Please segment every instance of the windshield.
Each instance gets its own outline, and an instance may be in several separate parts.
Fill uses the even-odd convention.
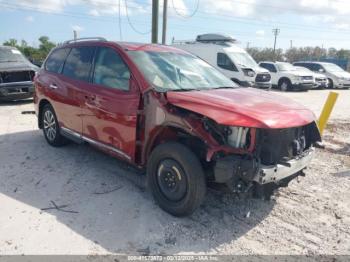
[[[20,51],[14,48],[0,48],[0,62],[22,62],[27,60],[23,57],[23,56]]]
[[[288,63],[277,63],[278,70],[281,71],[296,71],[296,69],[292,64]]]
[[[322,65],[325,69],[326,71],[333,72],[343,72],[344,70],[342,68],[335,64],[330,63],[328,64],[322,64]]]
[[[137,51],[129,51],[128,53],[149,82],[159,91],[178,90],[191,90],[212,89],[224,87],[227,88],[233,88],[238,86],[227,78],[217,70],[202,60],[194,56],[189,54],[165,52]]]
[[[254,59],[247,53],[243,52],[231,52],[226,50],[227,55],[229,56],[234,63],[246,68],[254,68],[258,67],[258,65]]]

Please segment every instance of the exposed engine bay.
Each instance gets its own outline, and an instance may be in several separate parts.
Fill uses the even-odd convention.
[[[259,187],[264,195],[270,195],[272,190],[280,186],[287,186],[290,181],[297,176],[303,175],[303,170],[311,159],[314,151],[313,145],[322,140],[315,122],[300,127],[296,127],[279,129],[256,129],[254,150],[251,152],[247,151],[252,141],[252,130],[255,128],[220,126],[210,119],[204,119],[203,124],[205,129],[224,145],[228,145],[234,149],[241,149],[237,153],[227,154],[217,153],[213,161],[213,180],[217,183],[224,183],[234,192],[241,193],[249,190],[252,186]]]
[[[34,77],[35,73],[35,71],[33,70],[26,70],[24,71],[14,71],[4,72],[0,72],[0,84],[4,83],[10,83],[26,81],[32,81]]]

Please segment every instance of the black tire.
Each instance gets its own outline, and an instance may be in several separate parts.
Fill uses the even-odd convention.
[[[41,121],[42,121],[41,126],[42,126],[44,135],[46,140],[51,146],[58,147],[66,145],[69,141],[64,137],[60,134],[60,131],[57,119],[55,112],[53,108],[50,104],[46,104],[43,108],[42,112]],[[49,127],[47,119],[52,119],[53,122],[50,122],[50,127]]]
[[[200,161],[190,149],[183,145],[175,142],[169,142],[157,146],[153,151],[148,161],[147,170],[147,177],[148,185],[152,193],[155,200],[162,209],[175,216],[184,216],[189,215],[194,212],[195,209],[199,207],[205,197],[206,189],[206,183],[204,173]],[[170,185],[173,181],[175,185],[170,186]],[[165,180],[170,178],[170,182]]]
[[[334,87],[333,80],[329,78],[328,79],[328,87],[329,89],[333,89]]]
[[[288,79],[283,79],[279,81],[278,86],[279,90],[284,91],[282,92],[289,91],[291,90],[291,81]]]

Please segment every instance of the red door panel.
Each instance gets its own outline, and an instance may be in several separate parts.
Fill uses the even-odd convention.
[[[129,160],[134,160],[136,135],[137,113],[139,102],[139,93],[134,90],[127,92],[114,89],[98,85],[94,85],[90,84],[85,90],[84,97],[84,103],[82,107],[83,131],[83,136],[94,140],[119,150],[127,155]]]

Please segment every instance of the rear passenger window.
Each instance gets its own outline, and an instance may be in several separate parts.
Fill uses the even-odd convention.
[[[217,65],[222,68],[225,69],[233,71],[238,71],[236,67],[228,56],[224,53],[218,53],[217,56]]]
[[[71,78],[84,81],[88,81],[89,79],[90,71],[92,63],[92,59],[94,54],[94,47],[80,47],[76,48],[72,48],[71,51],[68,56],[64,65],[63,72],[64,75]]]
[[[94,70],[93,83],[101,85],[108,87],[122,90],[126,91],[129,90],[129,85],[130,73],[129,69],[120,56],[117,52],[110,48],[103,47],[98,49],[97,54],[95,60],[95,66]]]
[[[61,72],[64,61],[66,58],[70,50],[69,48],[61,48],[53,51],[47,59],[46,63],[45,64],[45,70],[56,73],[60,73]]]

